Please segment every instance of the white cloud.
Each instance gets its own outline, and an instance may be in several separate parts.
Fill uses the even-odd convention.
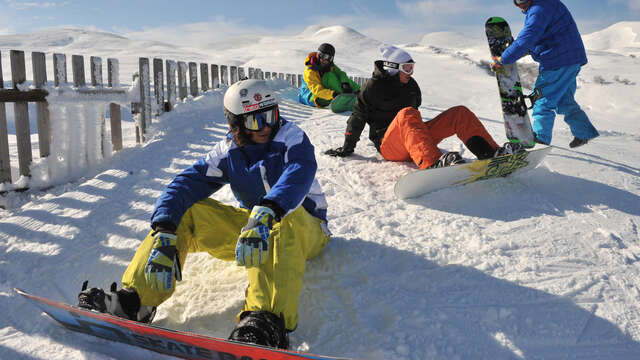
[[[477,1],[469,0],[458,0],[454,2],[447,0],[435,0],[413,1],[403,1],[397,0],[396,4],[401,13],[409,18],[413,18],[417,17],[422,18],[430,18],[453,15],[461,15],[476,12],[480,7]],[[486,10],[486,5],[481,7]]]
[[[622,4],[628,7],[630,10],[635,11],[640,11],[640,0],[609,0],[607,1],[611,4]]]
[[[43,2],[31,1],[32,2],[26,1],[22,1],[8,0],[7,3],[10,8],[16,10],[24,10],[36,8],[43,8],[64,7],[69,3],[65,1],[57,3],[55,2],[46,2],[48,1]]]

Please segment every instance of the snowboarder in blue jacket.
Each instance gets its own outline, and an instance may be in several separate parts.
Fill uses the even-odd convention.
[[[569,144],[571,148],[583,145],[599,135],[586,114],[580,107],[574,97],[577,87],[576,80],[581,68],[587,61],[585,49],[575,21],[566,6],[559,0],[513,0],[526,16],[524,27],[515,40],[503,53],[501,58],[494,59],[495,65],[515,63],[518,59],[528,54],[539,63],[539,74],[534,87],[541,89],[542,97],[535,102],[532,113],[534,120],[533,129],[538,143],[551,144],[553,126],[556,113],[564,115],[564,120],[569,126],[574,138]]]
[[[298,318],[298,304],[306,261],[319,253],[330,240],[326,222],[327,202],[315,176],[317,168],[313,146],[307,136],[299,127],[280,116],[276,96],[263,80],[239,81],[227,89],[224,98],[224,110],[231,132],[204,157],[175,177],[157,200],[151,219],[151,230],[139,247],[122,277],[122,289],[106,292],[99,288],[86,289],[79,294],[79,306],[142,322],[151,322],[157,306],[173,295],[189,252],[206,252],[221,260],[235,261],[238,266],[246,267],[249,281],[244,304],[237,317],[238,322],[229,339],[280,348],[288,348],[288,333],[296,329]],[[240,207],[225,204],[209,197],[228,183]]]

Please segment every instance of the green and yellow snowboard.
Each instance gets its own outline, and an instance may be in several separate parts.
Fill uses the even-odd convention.
[[[396,196],[401,199],[411,198],[444,188],[472,183],[477,181],[501,177],[505,177],[517,172],[523,172],[537,167],[553,147],[545,147],[545,148],[528,151],[513,155],[506,155],[495,158],[474,161],[462,164],[439,168],[418,170],[409,173],[400,178],[395,185],[394,191]]]

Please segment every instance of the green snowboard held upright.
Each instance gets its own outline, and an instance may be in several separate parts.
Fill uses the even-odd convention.
[[[352,111],[357,98],[356,94],[350,93],[342,94],[337,96],[331,101],[330,106],[332,112],[336,113],[340,113],[348,111]]]

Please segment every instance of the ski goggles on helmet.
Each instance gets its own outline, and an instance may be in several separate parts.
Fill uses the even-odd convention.
[[[408,75],[412,75],[414,71],[415,63],[414,61],[403,63],[398,63],[386,61],[384,61],[383,64],[385,66],[394,69],[396,69]]]
[[[530,4],[531,0],[513,0],[514,4],[518,7],[522,9],[527,8]]]
[[[242,115],[244,126],[247,130],[254,131],[260,131],[266,126],[273,128],[277,125],[279,116],[278,108],[276,104],[276,106],[269,108],[270,109],[261,110],[247,114]]]
[[[323,60],[330,62],[333,60],[333,55],[319,51],[318,52],[318,57]]]

